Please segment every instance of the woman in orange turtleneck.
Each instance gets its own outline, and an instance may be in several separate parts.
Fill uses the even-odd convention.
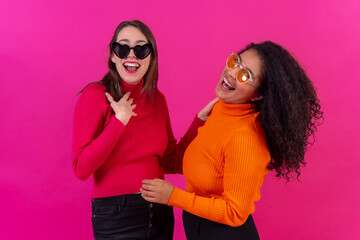
[[[314,86],[297,62],[287,51],[277,44],[268,41],[260,44],[251,44],[245,49],[239,53],[230,55],[215,92],[219,99],[205,125],[198,129],[198,135],[186,150],[183,161],[183,174],[187,181],[186,192],[161,179],[144,180],[141,191],[144,199],[148,201],[166,204],[184,209],[183,218],[187,239],[260,239],[251,215],[255,209],[254,202],[260,199],[260,188],[269,169],[277,171],[277,176],[289,179],[288,173],[294,172],[299,176],[301,166],[305,164],[304,155],[308,141],[308,137],[314,134],[318,122],[322,117]]]

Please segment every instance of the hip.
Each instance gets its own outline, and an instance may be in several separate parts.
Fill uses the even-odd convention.
[[[203,218],[194,215],[188,212],[183,211],[183,221],[185,233],[188,240],[214,240],[218,239],[227,240],[239,239],[254,240],[260,240],[252,215],[249,215],[245,223],[238,227],[233,227]]]
[[[144,200],[140,194],[126,194],[111,197],[97,198],[92,198],[92,220],[94,239],[127,239],[131,238],[142,239],[172,239],[174,224],[173,208],[165,205],[151,203]]]

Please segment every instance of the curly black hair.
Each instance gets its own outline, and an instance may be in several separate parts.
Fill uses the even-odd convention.
[[[317,130],[318,125],[322,122],[323,116],[315,88],[313,84],[299,64],[289,52],[279,45],[269,41],[256,44],[252,43],[239,53],[251,49],[255,50],[262,61],[261,85],[257,91],[264,97],[256,103],[260,111],[260,115],[266,134],[267,141],[270,151],[271,157],[271,161],[268,168],[277,172],[276,177],[282,177],[289,182],[289,174],[294,173],[299,180],[301,166],[302,168],[306,163],[304,158],[307,146],[315,141],[314,134]]]

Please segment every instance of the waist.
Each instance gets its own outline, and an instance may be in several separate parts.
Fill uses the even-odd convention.
[[[113,206],[130,207],[134,207],[145,206],[152,209],[153,212],[156,213],[160,211],[164,212],[165,211],[172,211],[173,208],[169,206],[161,204],[148,202],[141,196],[141,193],[136,193],[132,194],[126,194],[108,197],[93,198],[91,199],[93,208],[95,206]]]
[[[135,193],[133,194],[126,194],[108,197],[106,197],[92,198],[92,202],[96,204],[102,204],[121,205],[131,206],[140,205],[147,205],[147,203],[142,197],[140,193]]]
[[[116,166],[112,166],[111,168],[101,168],[94,173],[94,185],[92,197],[95,198],[104,197],[108,197],[127,194],[131,194],[139,192],[142,184],[142,180],[147,179],[152,179],[157,178],[164,179],[164,172],[162,168],[157,161],[157,164],[152,164],[124,165],[120,164]]]

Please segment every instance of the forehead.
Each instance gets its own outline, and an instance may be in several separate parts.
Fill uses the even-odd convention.
[[[256,79],[258,79],[261,74],[262,70],[262,62],[256,51],[252,49],[250,49],[240,54],[240,57],[242,61],[242,64],[251,70],[255,76]]]
[[[131,26],[126,26],[128,27],[124,27],[118,34],[117,38],[117,42],[121,41],[122,40],[127,40],[131,42],[143,41],[147,41],[146,37],[145,36],[138,28]]]

